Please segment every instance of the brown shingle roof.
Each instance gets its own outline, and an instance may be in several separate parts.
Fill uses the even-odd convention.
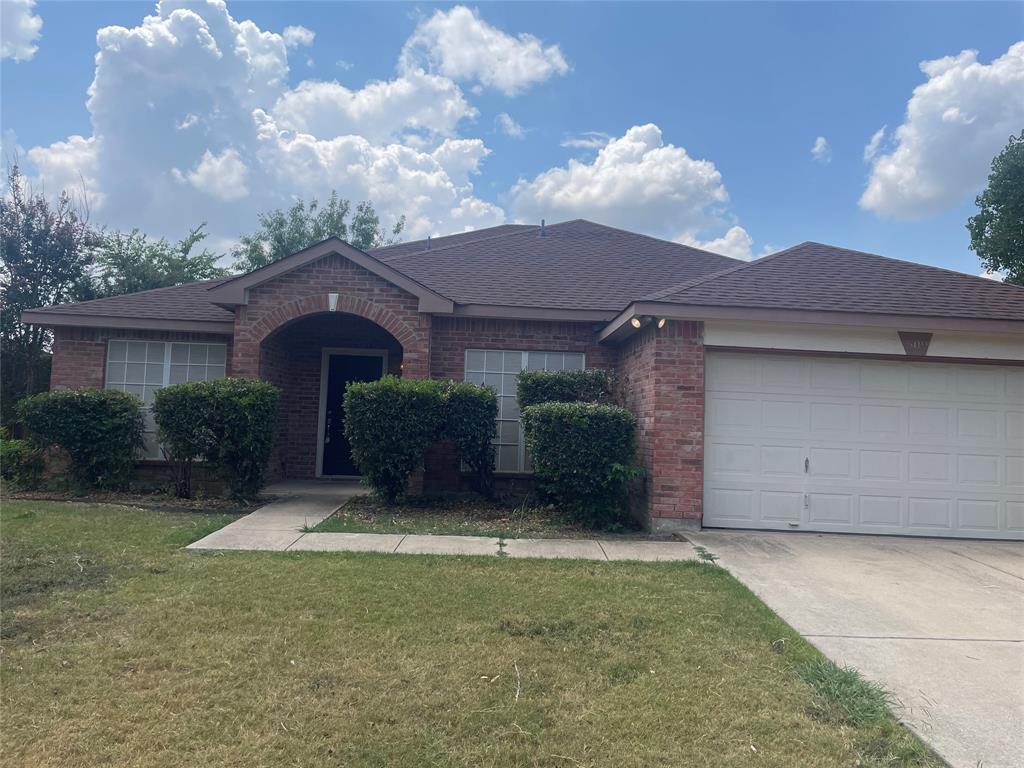
[[[129,294],[71,304],[56,305],[36,310],[55,315],[86,315],[96,317],[133,318],[226,322],[232,322],[234,318],[233,312],[211,303],[207,290],[224,282],[229,278],[220,278],[212,280],[155,289]]]
[[[674,304],[847,312],[1024,321],[1024,288],[952,271],[813,242],[807,242],[755,261],[645,296],[644,301],[662,301]]]
[[[502,235],[526,229],[535,229],[532,225],[508,224],[478,230],[431,238],[429,244],[431,249],[446,247],[453,245],[462,245],[475,241]],[[426,252],[428,240],[417,240],[369,250],[369,254],[385,262],[408,254]]]
[[[805,243],[747,264],[693,248],[581,220],[548,226],[543,237],[538,226],[508,225],[435,239],[427,251],[423,240],[371,251],[387,267],[462,305],[479,304],[546,309],[570,309],[618,312],[636,300],[688,305],[872,313],[975,319],[1024,321],[1024,289],[955,272],[816,243]],[[227,278],[32,311],[34,323],[44,316],[63,316],[66,324],[75,317],[231,323],[234,313],[212,302],[209,290],[225,282]]]
[[[536,225],[490,237],[417,251],[387,261],[388,265],[460,304],[486,304],[506,306],[616,311],[654,290],[727,268],[738,263],[733,259],[674,243],[578,219],[545,227],[544,237]]]

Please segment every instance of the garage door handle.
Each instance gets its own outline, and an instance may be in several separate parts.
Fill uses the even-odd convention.
[[[809,473],[809,458],[805,456],[804,469],[805,469],[805,473]]]

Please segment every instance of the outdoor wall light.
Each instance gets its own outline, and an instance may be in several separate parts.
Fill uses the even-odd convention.
[[[329,293],[328,296],[329,312],[336,312],[337,310],[339,294],[337,293]]]

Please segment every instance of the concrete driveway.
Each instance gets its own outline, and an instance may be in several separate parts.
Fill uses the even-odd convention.
[[[991,768],[1024,766],[1024,543],[793,533],[704,531],[687,537],[720,557],[719,561],[801,634],[835,662],[858,668],[866,677],[882,684],[898,698],[897,715],[955,767]]]

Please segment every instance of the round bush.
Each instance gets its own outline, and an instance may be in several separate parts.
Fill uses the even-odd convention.
[[[108,489],[126,487],[129,481],[138,455],[143,445],[143,419],[140,401],[134,395],[114,390],[90,389],[67,389],[38,394],[21,401],[17,407],[18,416],[38,444],[57,446],[67,454],[70,460],[69,470],[73,480],[84,486]]]
[[[538,488],[558,506],[572,514],[584,524],[599,528],[618,527],[628,519],[627,501],[630,479],[640,473],[633,466],[635,451],[635,418],[622,407],[582,403],[547,402],[526,407],[521,414]]]
[[[10,483],[18,489],[29,490],[35,489],[40,485],[45,467],[43,452],[30,441],[8,438],[6,429],[0,429],[0,476],[5,482]]]
[[[427,379],[403,379],[393,376],[386,376],[378,381],[349,383],[344,394],[345,433],[351,447],[353,456],[366,482],[379,495],[391,503],[406,492],[410,475],[422,464],[425,451],[440,438],[444,424],[444,414],[441,406],[443,382]]]
[[[609,372],[601,369],[587,369],[575,371],[522,371],[517,376],[517,398],[521,408],[547,402],[575,402],[612,403],[613,378]]]

